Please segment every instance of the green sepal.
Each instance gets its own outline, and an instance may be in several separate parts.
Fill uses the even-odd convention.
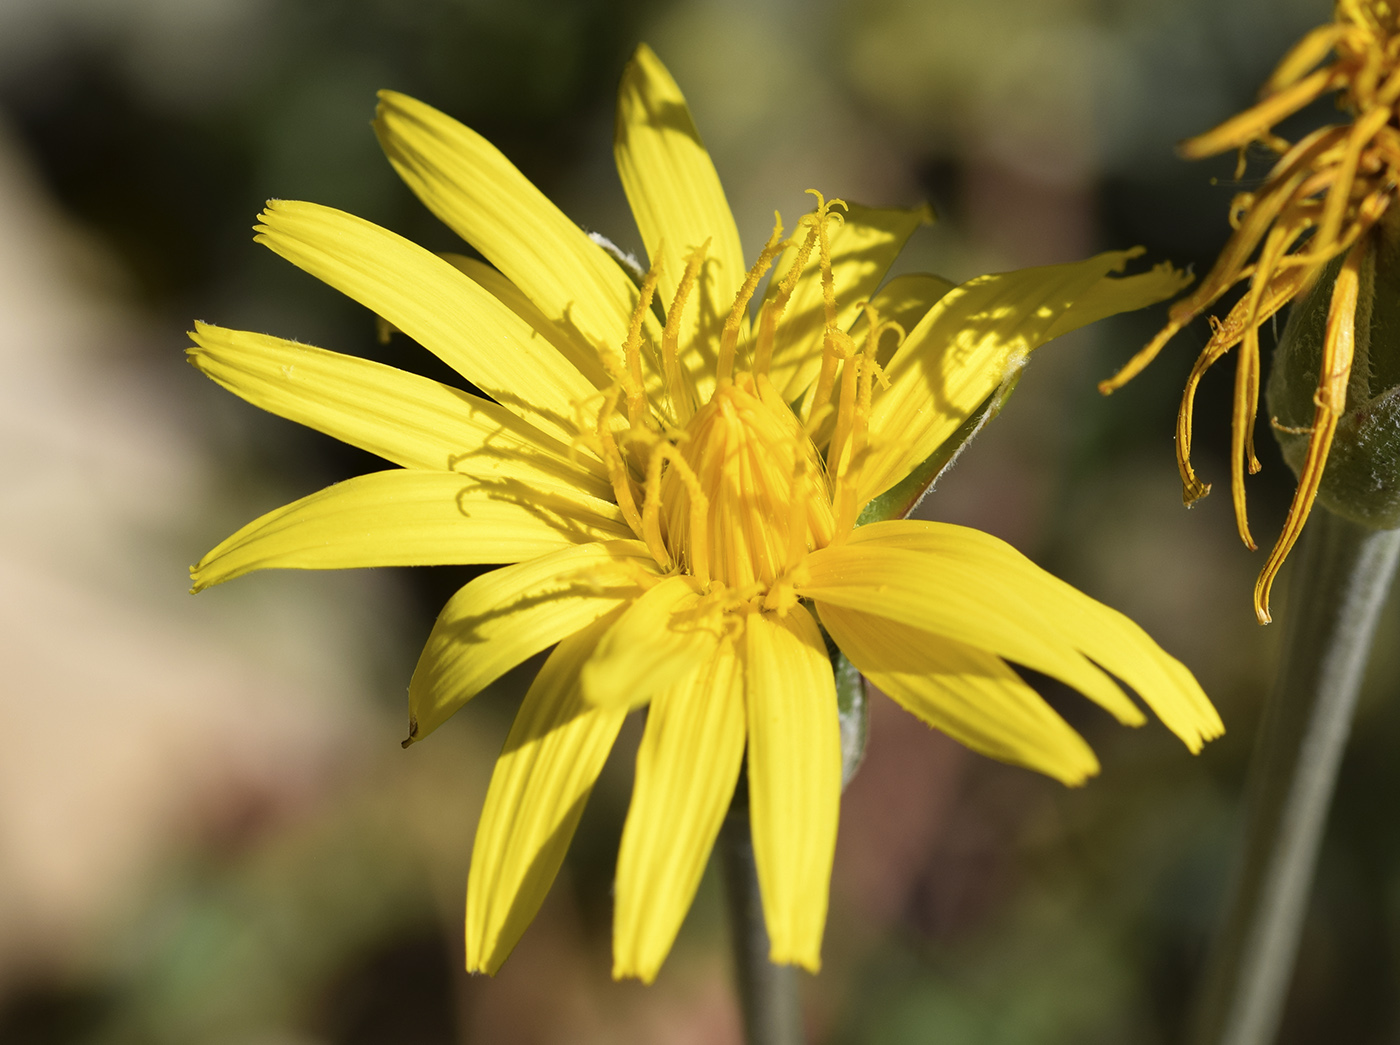
[[[1390,218],[1371,234],[1373,243],[1362,261],[1356,320],[1354,360],[1347,395],[1347,409],[1338,423],[1318,492],[1318,502],[1335,514],[1374,529],[1400,528],[1400,239]],[[1327,267],[1307,296],[1294,305],[1272,361],[1266,395],[1273,431],[1286,462],[1297,474],[1304,460],[1314,415],[1320,365],[1333,286],[1340,266],[1339,259]]]
[[[848,785],[863,761],[868,738],[869,712],[864,678],[839,648],[822,626],[821,632],[832,667],[836,688],[842,762],[842,790]]]
[[[959,427],[939,448],[897,484],[868,502],[857,519],[856,526],[887,520],[904,518],[911,514],[986,423],[996,417],[1016,387],[1023,369],[1015,366],[1006,376],[1001,384]]]
[[[863,761],[868,740],[869,710],[864,677],[838,648],[831,659],[836,684],[838,717],[841,741],[842,759],[842,790],[848,785]]]

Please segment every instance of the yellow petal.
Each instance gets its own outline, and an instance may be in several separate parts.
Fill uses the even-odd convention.
[[[440,257],[484,288],[529,325],[537,335],[549,343],[598,389],[611,387],[613,379],[607,374],[596,347],[585,341],[577,329],[549,317],[521,290],[499,271],[479,260],[455,253],[441,253]]]
[[[713,163],[703,144],[678,85],[651,49],[642,43],[627,66],[620,86],[613,151],[622,182],[651,262],[663,260],[656,291],[664,309],[669,309],[686,266],[686,257],[709,240],[705,264],[682,316],[680,346],[693,346],[685,358],[696,378],[708,378],[712,385],[719,335],[748,269],[735,223]]]
[[[497,149],[474,131],[427,105],[395,92],[383,91],[374,128],[391,163],[421,201],[527,295],[550,320],[575,329],[584,343],[616,353],[625,339],[638,294],[636,286],[615,261],[539,191]],[[658,344],[660,327],[647,315],[648,329]]]
[[[773,963],[798,964],[818,972],[838,820],[841,779],[841,751],[834,679],[825,645],[814,620],[800,605],[781,618],[768,614],[751,614],[747,619],[748,776],[752,838]]]
[[[689,577],[677,575],[662,581],[633,602],[606,634],[583,669],[582,686],[586,699],[601,706],[635,707],[645,703],[656,692],[683,680],[714,657],[723,632],[724,619],[712,610],[706,610]]]
[[[984,584],[1003,583],[1036,606],[1062,639],[1128,684],[1193,753],[1205,742],[1225,732],[1219,715],[1189,670],[1166,652],[1128,617],[1095,600],[1036,565],[1005,542],[977,530],[932,522],[908,520],[872,524],[852,532],[851,547],[876,546],[924,555],[943,564],[953,556],[984,576]]]
[[[333,569],[386,566],[495,563],[515,562],[591,541],[631,538],[616,506],[561,487],[543,489],[506,479],[481,480],[453,472],[396,469],[360,476],[327,488],[257,518],[210,551],[191,571],[196,591],[255,570],[268,568]]]
[[[1045,339],[1052,339],[1108,317],[1146,307],[1176,295],[1193,281],[1190,273],[1175,269],[1170,263],[1162,262],[1148,272],[1128,277],[1104,277],[1092,286],[1058,317]]]
[[[863,676],[920,719],[983,755],[1045,773],[1068,785],[1077,785],[1098,771],[1098,761],[1086,742],[999,658],[984,651],[884,618],[823,604],[818,608],[823,626]]]
[[[413,674],[409,692],[410,740],[422,739],[490,683],[521,662],[640,595],[654,565],[643,543],[635,541],[610,541],[577,546],[494,571],[474,579],[457,592],[440,613]]]
[[[906,335],[913,330],[938,300],[957,286],[949,280],[929,273],[912,273],[895,277],[885,284],[870,301],[882,321],[897,322]],[[893,336],[882,342],[879,358],[882,364],[887,362],[896,349]]]
[[[731,641],[726,640],[710,661],[684,681],[656,695],[648,708],[646,729],[637,757],[635,782],[618,858],[615,892],[614,941],[614,978],[635,977],[649,983],[655,978],[688,911],[732,798],[742,762],[746,735],[742,664]]]
[[[452,265],[410,241],[352,215],[310,203],[273,200],[263,214],[257,241],[354,299],[427,348],[488,395],[547,434],[568,444],[576,433],[573,404],[594,396],[596,388],[552,346],[536,336],[529,325]]]
[[[476,833],[468,882],[465,925],[466,969],[495,974],[539,909],[558,871],[592,787],[607,758],[625,716],[625,709],[601,709],[584,704],[577,686],[578,672],[609,620],[605,618],[561,642],[548,659],[525,697],[496,765]]]
[[[612,490],[597,459],[577,455],[577,462],[592,462],[592,472],[572,459],[567,446],[541,433],[495,403],[423,377],[374,362],[273,337],[198,323],[191,335],[197,346],[188,350],[188,359],[212,380],[259,407],[298,422],[408,468],[457,471],[478,477],[505,476],[527,483],[572,484],[594,497],[609,498]]]
[[[937,549],[886,546],[875,538],[891,531],[885,529],[857,542],[856,535],[894,525],[886,523],[859,527],[845,546],[818,550],[806,559],[811,578],[798,587],[798,593],[822,605],[829,604],[894,620],[1000,656],[1055,677],[1084,693],[1126,724],[1142,724],[1143,714],[1104,673],[1089,662],[1060,632],[1047,611],[1035,601],[1037,590],[1016,571],[1003,566],[1001,558],[987,554],[978,530],[944,525],[947,535]]]
[[[873,403],[869,432],[870,456],[861,474],[860,499],[862,504],[895,484],[936,450],[1013,370],[1023,366],[1029,353],[1054,335],[1062,317],[1112,271],[1119,271],[1138,251],[1107,252],[1081,262],[978,277],[944,295],[905,340],[885,370],[890,384]],[[1148,284],[1133,284],[1134,293]],[[1094,298],[1110,292],[1099,288]]]
[[[867,207],[852,203],[841,226],[831,226],[831,260],[837,311],[837,328],[848,331],[859,317],[859,303],[870,299],[914,229],[933,220],[932,211],[926,206],[911,209]],[[793,401],[812,385],[821,367],[825,315],[818,252],[813,250],[776,331],[770,378],[787,402]],[[794,242],[775,266],[767,295],[776,295],[779,280],[792,268],[802,237],[794,233]]]

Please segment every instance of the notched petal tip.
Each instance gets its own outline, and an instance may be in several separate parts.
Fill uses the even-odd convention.
[[[615,982],[621,982],[627,980],[635,980],[646,986],[651,986],[659,973],[659,966],[654,969],[643,969],[632,964],[623,964],[615,961],[610,975]]]
[[[1086,786],[1089,780],[1099,775],[1101,767],[1096,758],[1093,767],[1074,774],[1065,774],[1054,777],[1067,788],[1080,788]]]
[[[192,584],[189,590],[190,595],[197,594],[215,585],[218,581],[209,582],[201,577],[206,568],[208,556],[188,568]]]
[[[822,966],[820,953],[808,954],[799,954],[794,951],[782,950],[776,944],[770,949],[769,960],[775,965],[785,965],[800,968],[813,975],[819,974]]]

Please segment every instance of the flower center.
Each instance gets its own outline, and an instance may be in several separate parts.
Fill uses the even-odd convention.
[[[693,573],[698,564],[707,564],[709,576],[731,588],[769,587],[798,564],[808,551],[831,542],[835,529],[830,495],[817,452],[796,418],[766,378],[745,373],[735,383],[723,384],[690,421],[677,447],[696,484],[687,483],[679,466],[668,469],[662,480],[660,498],[668,551],[683,567]],[[692,496],[691,486],[697,484],[704,500]]]
[[[656,264],[645,276],[621,357],[608,362],[616,383],[603,393],[592,431],[581,437],[603,459],[623,517],[663,570],[679,569],[692,576],[700,589],[722,588],[741,601],[762,598],[764,606],[782,612],[795,601],[790,578],[809,551],[836,542],[853,527],[858,513],[857,481],[864,456],[873,382],[883,379],[875,360],[879,338],[898,324],[882,323],[867,304],[869,331],[862,349],[838,326],[828,222],[842,220],[830,207],[845,204],[817,196],[818,208],[798,226],[805,229],[800,243],[783,240],[780,223],[741,285],[714,351],[713,391],[703,403],[684,364],[679,322],[704,261],[708,243],[692,252],[669,308],[659,350],[644,351],[644,329],[660,275]],[[777,327],[800,279],[819,279],[825,320],[820,342],[809,346],[821,359],[821,371],[809,396],[810,409],[796,415],[769,379]],[[744,345],[749,305],[758,284],[777,256],[793,246],[792,262],[774,284]],[[650,393],[643,360],[650,360],[660,393]]]

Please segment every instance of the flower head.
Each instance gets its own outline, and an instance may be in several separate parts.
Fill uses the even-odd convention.
[[[1316,498],[1352,374],[1360,276],[1369,234],[1389,208],[1400,183],[1400,26],[1391,0],[1337,0],[1334,22],[1313,29],[1288,52],[1263,87],[1259,103],[1180,147],[1182,155],[1195,159],[1239,149],[1236,177],[1243,176],[1247,149],[1256,144],[1279,156],[1260,189],[1236,194],[1229,212],[1234,232],[1208,275],[1192,293],[1172,306],[1168,324],[1119,373],[1099,386],[1106,394],[1123,385],[1150,363],[1169,339],[1238,283],[1248,281],[1248,289],[1223,322],[1211,317],[1212,333],[1188,379],[1177,425],[1177,455],[1188,506],[1210,491],[1198,478],[1190,463],[1194,395],[1203,372],[1239,344],[1232,425],[1231,486],[1239,535],[1249,549],[1256,548],[1247,524],[1243,476],[1261,469],[1252,447],[1260,384],[1259,327],[1287,304],[1304,296],[1329,266],[1342,259],[1332,288],[1306,450],[1298,466],[1299,482],[1284,528],[1255,585],[1255,610],[1262,624],[1269,622],[1269,593],[1274,578],[1297,539]],[[1350,122],[1325,126],[1293,143],[1274,133],[1274,125],[1332,91]]]
[[[926,210],[873,209],[821,198],[786,239],[780,221],[752,266],[745,263],[733,217],[677,86],[651,51],[641,47],[622,81],[616,144],[617,163],[651,261],[635,274],[567,219],[484,139],[425,104],[383,93],[376,128],[390,160],[421,199],[486,258],[438,257],[370,223],[309,203],[270,202],[257,239],[358,301],[451,364],[483,397],[371,362],[277,339],[199,324],[191,357],[197,367],[245,399],[383,456],[400,467],[348,480],[257,519],[211,551],[192,571],[198,589],[259,568],[506,562],[464,586],[441,612],[410,684],[411,741],[421,740],[486,685],[533,654],[553,648],[526,696],[496,767],[477,832],[466,902],[467,966],[494,972],[521,936],[557,872],[586,798],[629,709],[650,705],[616,874],[615,975],[654,978],[688,908],[745,762],[756,859],[774,960],[818,967],[842,776],[836,692],[823,628],[862,672],[919,717],[978,750],[1076,784],[1098,769],[1091,749],[1002,659],[1063,679],[1129,725],[1145,719],[1103,668],[1129,683],[1193,751],[1222,727],[1191,675],[1128,620],[1045,573],[1000,541],[964,527],[912,521],[856,522],[939,454],[1043,341],[1107,315],[1162,299],[1181,285],[1170,268],[1114,279],[1131,252],[978,279],[958,287],[926,274],[880,282]]]

